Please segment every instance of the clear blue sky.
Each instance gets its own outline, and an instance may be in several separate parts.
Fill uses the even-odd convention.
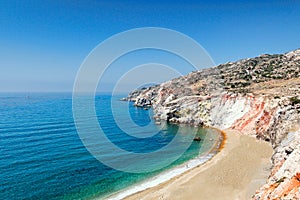
[[[136,1],[132,0],[128,1],[93,1],[89,0],[75,1],[5,1],[1,0],[0,8],[0,91],[71,91],[76,73],[83,60],[94,47],[105,39],[119,32],[138,27],[164,27],[179,31],[193,38],[205,48],[217,64],[249,57],[253,57],[265,53],[283,53],[300,47],[300,1],[220,1],[192,1],[188,3],[184,1]]]

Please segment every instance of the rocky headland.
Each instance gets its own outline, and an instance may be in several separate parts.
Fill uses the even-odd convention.
[[[230,62],[211,68],[193,72],[189,74],[158,85],[140,89],[133,91],[123,100],[134,101],[136,106],[151,106],[154,111],[154,117],[157,121],[165,120],[171,123],[184,123],[196,126],[210,126],[222,129],[233,129],[245,134],[270,142],[274,150],[272,158],[272,171],[266,183],[253,195],[252,199],[300,199],[300,77],[300,49],[283,54],[270,55],[266,54],[253,58],[240,60],[236,62]]]

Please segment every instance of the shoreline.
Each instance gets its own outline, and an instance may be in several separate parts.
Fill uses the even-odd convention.
[[[216,128],[212,127],[207,127],[217,132],[218,134],[212,147],[207,151],[200,154],[196,157],[181,164],[177,166],[162,172],[152,177],[125,189],[105,197],[105,199],[110,200],[126,199],[133,195],[143,192],[164,184],[179,176],[180,176],[206,163],[215,157],[224,147],[226,140],[226,133]]]
[[[184,172],[158,185],[133,194],[126,197],[127,200],[142,199],[229,199],[250,199],[251,197],[260,186],[264,184],[271,171],[271,161],[270,159],[273,153],[273,149],[269,143],[263,141],[259,141],[252,137],[240,134],[238,131],[228,129],[224,131],[220,131],[225,137],[219,147],[220,151],[215,154],[211,159]]]

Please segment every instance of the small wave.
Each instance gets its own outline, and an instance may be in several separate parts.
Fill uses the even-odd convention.
[[[159,174],[140,183],[130,187],[124,190],[111,195],[105,198],[108,200],[113,200],[124,199],[124,198],[134,194],[142,191],[156,186],[160,184],[168,181],[175,177],[180,175],[187,171],[188,171],[203,164],[208,161],[215,155],[218,153],[220,148],[222,148],[222,142],[224,138],[221,132],[217,130],[216,130],[219,134],[218,139],[217,139],[209,150],[203,153],[197,157],[186,162],[182,164]]]

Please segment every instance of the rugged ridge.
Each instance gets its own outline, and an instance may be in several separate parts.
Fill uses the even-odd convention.
[[[300,199],[300,116],[300,49],[288,53],[272,55],[266,54],[253,58],[240,60],[236,62],[230,62],[211,68],[193,72],[189,74],[158,85],[133,91],[124,100],[134,101],[136,106],[152,106],[154,111],[154,119],[159,120],[164,120],[174,123],[185,123],[197,126],[212,126],[221,129],[231,128],[271,143],[275,152],[272,158],[273,168],[269,178],[265,184],[253,195],[253,199]]]

